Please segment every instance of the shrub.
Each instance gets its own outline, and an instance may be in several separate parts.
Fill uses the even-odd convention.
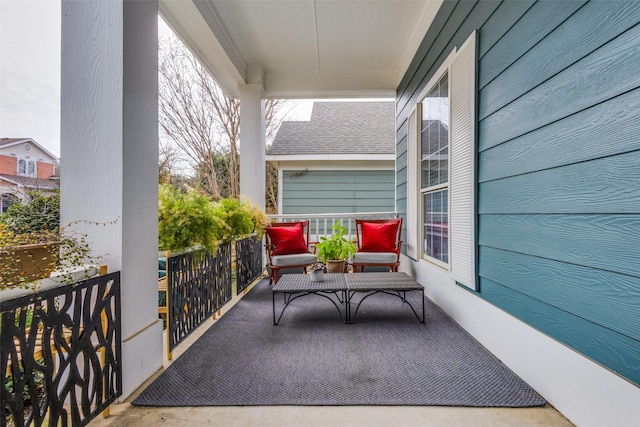
[[[217,244],[216,243],[230,228],[220,217],[215,214],[211,201],[205,196],[194,191],[183,194],[169,184],[161,184],[159,190],[158,224],[159,240],[159,250],[172,250],[183,249],[197,245],[202,245],[211,253],[215,253]]]
[[[232,198],[227,198],[219,200],[214,209],[214,214],[230,227],[224,230],[221,239],[227,242],[232,240],[237,237],[247,234],[252,233],[254,229],[254,224],[250,213],[245,209],[246,205],[242,204],[239,200]]]
[[[253,225],[252,231],[257,234],[258,239],[262,239],[267,226],[271,223],[271,219],[267,216],[263,210],[256,205],[250,200],[250,199],[246,198],[241,201],[243,209],[250,215]]]
[[[59,193],[52,195],[47,195],[37,192],[29,192],[30,201],[26,203],[17,203],[12,205],[0,218],[0,223],[6,224],[6,229],[16,234],[40,234],[50,232],[57,232],[60,228],[60,198]]]

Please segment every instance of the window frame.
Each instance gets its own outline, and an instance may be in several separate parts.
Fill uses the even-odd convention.
[[[449,261],[451,257],[451,251],[450,244],[447,244],[447,262],[442,261],[425,253],[424,246],[425,233],[424,230],[426,213],[424,207],[424,198],[426,194],[446,190],[448,191],[447,200],[447,216],[450,212],[450,192],[451,162],[449,157],[447,168],[447,182],[438,184],[424,188],[422,186],[422,169],[421,165],[422,157],[422,108],[423,102],[434,87],[441,81],[445,74],[447,74],[448,100],[449,98],[448,115],[448,122],[451,123],[451,75],[450,68],[456,57],[457,48],[453,50],[448,56],[442,64],[429,80],[427,84],[419,94],[417,103],[420,107],[418,110],[419,115],[418,120],[418,137],[416,142],[418,145],[418,156],[420,160],[417,177],[419,181],[418,190],[418,219],[419,223],[418,238],[418,254],[419,258],[449,271]],[[447,137],[448,152],[450,152],[451,136],[450,128]],[[447,241],[449,238],[450,230],[447,224]]]
[[[31,177],[37,177],[37,161],[30,159],[30,157],[17,157],[16,168],[16,176]],[[21,164],[25,165],[24,166],[24,171],[21,171]],[[33,172],[30,172],[30,166],[32,166]]]
[[[448,271],[454,282],[475,291],[479,289],[478,278],[478,257],[477,234],[478,229],[477,196],[477,116],[478,90],[477,75],[478,71],[477,32],[473,31],[466,41],[458,47],[454,48],[417,96],[417,104],[409,117],[417,114],[419,118],[414,125],[416,129],[411,138],[412,126],[409,122],[408,141],[412,150],[408,150],[408,156],[412,151],[417,159],[408,162],[408,173],[407,210],[411,206],[417,211],[414,217],[415,236],[406,240],[416,239],[414,257],[419,261],[424,261]],[[436,185],[422,189],[422,102],[446,73],[448,73],[449,123],[448,136],[448,175],[446,184]],[[448,189],[447,200],[447,263],[426,254],[424,250],[425,226],[425,210],[424,195],[442,189]],[[411,192],[411,176],[416,184]],[[407,211],[408,227],[411,215]]]
[[[449,155],[451,140],[450,136],[451,132],[447,129],[447,178],[446,182],[440,182],[431,186],[423,187],[423,172],[422,163],[423,159],[422,144],[422,128],[424,108],[424,103],[434,88],[444,80],[446,73],[447,87],[447,125],[451,124],[451,98],[450,94],[451,86],[451,74],[448,67],[441,67],[438,71],[429,81],[429,83],[422,92],[418,102],[420,103],[420,116],[418,120],[419,131],[418,136],[418,155],[420,159],[420,165],[418,172],[419,209],[420,231],[419,235],[420,249],[420,258],[435,264],[443,268],[449,269],[450,248],[449,250],[449,221],[448,219],[450,206],[449,199],[449,181],[451,174],[451,164]],[[447,190],[447,247],[446,262],[433,256],[427,254],[424,247],[425,241],[425,216],[426,212],[424,198],[429,194],[439,193]]]

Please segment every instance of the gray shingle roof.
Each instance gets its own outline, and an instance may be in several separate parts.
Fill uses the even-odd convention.
[[[268,152],[269,155],[332,154],[387,154],[395,152],[395,102],[314,102],[310,121],[283,121]]]
[[[50,190],[59,189],[59,182],[55,180],[39,179],[40,178],[4,174],[0,174],[0,179],[3,180],[20,185],[26,188],[32,188],[37,189]]]

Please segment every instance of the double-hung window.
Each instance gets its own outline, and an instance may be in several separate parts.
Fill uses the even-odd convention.
[[[422,242],[423,256],[432,258],[447,265],[449,259],[448,230],[449,158],[449,89],[448,72],[445,73],[428,92],[421,104],[420,141],[421,192],[423,219]]]
[[[476,289],[475,254],[475,137],[476,55],[475,32],[463,45],[450,54],[438,71],[432,76],[419,97],[416,108],[409,118],[408,126],[407,203],[407,252],[409,256],[422,259],[448,270],[454,280],[471,288]]]

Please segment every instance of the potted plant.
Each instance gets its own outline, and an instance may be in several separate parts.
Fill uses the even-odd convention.
[[[357,247],[354,241],[346,238],[347,228],[341,225],[339,220],[333,226],[333,234],[328,238],[324,236],[320,237],[320,242],[315,245],[318,252],[317,257],[326,264],[327,269],[327,273],[340,273],[345,271],[345,261],[356,253]]]
[[[324,264],[320,263],[315,263],[313,264],[312,264],[307,268],[309,272],[310,276],[310,281],[313,282],[320,282],[324,281],[324,271],[325,267]]]
[[[77,221],[63,228],[59,227],[59,195],[48,196],[37,193],[30,193],[31,200],[27,203],[14,205],[0,217],[0,290],[19,288],[33,288],[39,280],[50,277],[53,271],[57,282],[73,281],[84,276],[84,272],[90,276],[95,269],[90,267],[90,264],[97,264],[101,258],[92,256],[85,234],[70,231],[71,226],[84,221]]]

